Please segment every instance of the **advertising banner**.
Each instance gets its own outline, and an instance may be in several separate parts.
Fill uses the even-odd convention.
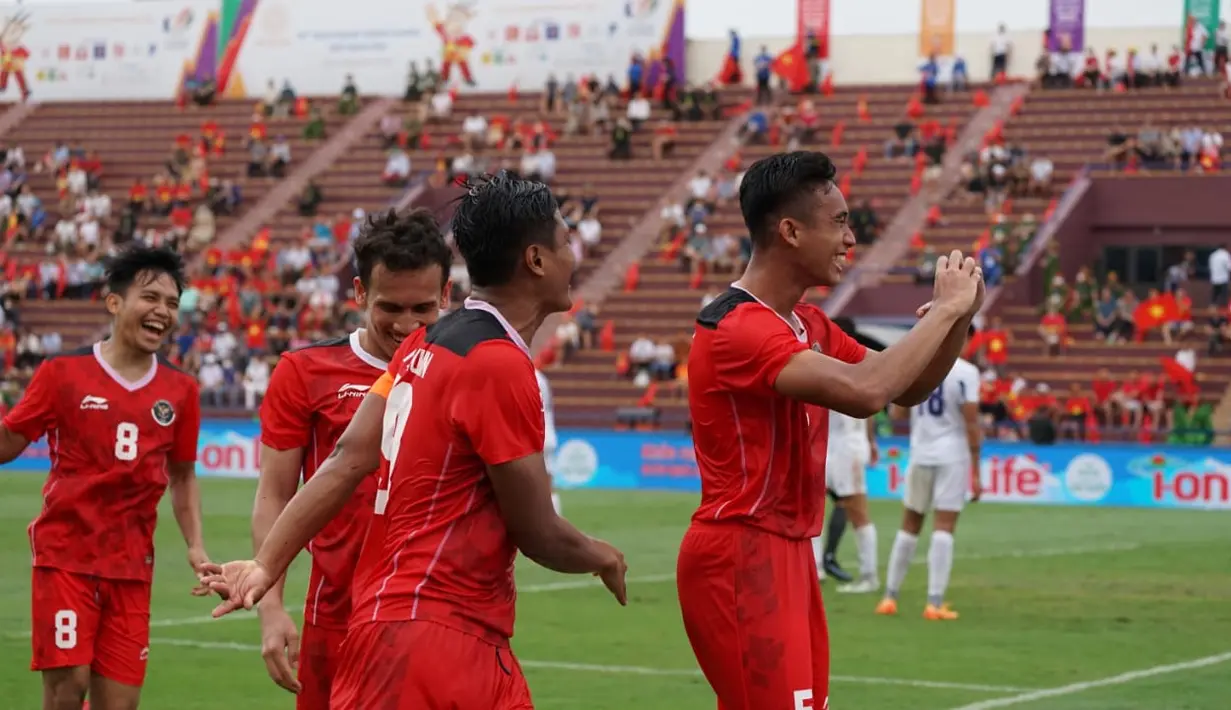
[[[1186,51],[1190,49],[1194,30],[1197,25],[1203,26],[1206,34],[1206,40],[1203,48],[1209,50],[1215,47],[1216,34],[1220,20],[1221,0],[1185,0],[1183,8],[1183,15],[1181,27],[1183,28],[1182,47]]]
[[[551,73],[561,80],[595,74],[604,80],[611,74],[622,84],[632,55],[639,53],[652,63],[670,56],[680,78],[684,77],[684,0],[593,0],[548,4],[518,0],[414,0],[402,4],[382,0],[350,0],[343,5],[323,0],[258,0],[235,65],[251,96],[263,95],[267,81],[289,79],[298,92],[309,95],[336,94],[350,74],[364,93],[403,94],[411,61],[422,71],[430,61],[459,90],[506,91],[515,84],[527,90],[539,90]]]
[[[985,442],[980,469],[985,502],[1006,503],[1220,509],[1231,510],[1231,453],[1230,449],[1123,444],[1035,446],[1021,443]],[[700,483],[691,439],[685,435],[564,429],[559,432],[560,445],[550,467],[560,488],[630,489],[699,492]],[[202,425],[197,469],[200,476],[255,478],[259,471],[259,425],[252,420],[206,420]],[[909,466],[908,440],[890,437],[879,442],[880,461],[867,472],[868,494],[873,499],[901,499]],[[45,473],[50,465],[45,441],[34,443],[23,455],[0,470]]]
[[[213,21],[218,1],[201,0],[171,1],[154,0],[140,3],[124,3],[0,5],[0,100],[15,101],[28,92],[33,101],[108,99],[173,99],[187,68],[191,68],[198,53],[208,25]]]
[[[942,56],[950,56],[954,54],[955,40],[955,0],[921,0],[921,17],[919,35],[919,56],[928,56],[933,53]]]
[[[807,40],[809,32],[814,33],[820,47],[820,59],[827,59],[830,54],[829,48],[830,42],[830,0],[797,0],[797,33],[796,42],[803,47],[807,47]]]
[[[1085,10],[1085,0],[1050,0],[1049,17],[1049,51],[1059,51],[1067,38],[1069,45],[1067,50],[1079,52],[1084,50]]]
[[[1035,446],[1019,443],[985,442],[980,468],[985,501],[1034,504],[1122,506],[1231,509],[1231,449],[1120,444]],[[700,491],[692,441],[683,435],[561,430],[560,444],[552,467],[558,487],[582,487]],[[867,471],[868,495],[875,499],[900,499],[909,467],[908,440],[894,438],[880,441],[881,460]]]

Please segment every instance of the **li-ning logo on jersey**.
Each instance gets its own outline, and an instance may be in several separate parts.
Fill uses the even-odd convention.
[[[338,399],[353,397],[357,397],[361,398],[365,396],[370,389],[370,385],[352,384],[344,384],[339,389],[337,395]]]
[[[154,405],[151,410],[153,417],[157,423],[163,426],[169,426],[175,419],[175,411],[172,405],[166,400],[159,400]]]
[[[90,395],[86,395],[82,400],[80,404],[80,409],[85,410],[107,410],[109,406],[108,400],[104,398]]]

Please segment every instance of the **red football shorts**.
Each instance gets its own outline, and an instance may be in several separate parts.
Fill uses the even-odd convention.
[[[296,697],[296,710],[330,710],[330,699],[331,689],[341,656],[341,647],[346,635],[346,629],[332,629],[305,623],[300,637],[300,652],[297,678],[302,688]]]
[[[533,704],[521,667],[510,650],[437,623],[426,621],[402,621],[398,622],[370,622],[351,627],[343,645],[341,663],[334,681],[331,710],[368,710],[379,707],[383,710],[533,710]]]
[[[142,686],[145,675],[148,655],[151,588],[147,582],[132,580],[111,580],[49,568],[35,567],[32,572],[32,652],[31,670],[37,671],[88,665],[94,673],[125,685]]]
[[[828,707],[829,653],[827,625],[810,540],[791,540],[754,528],[736,524],[694,522],[684,536],[677,565],[677,585],[685,628],[698,663],[717,696],[719,710],[823,710]]]

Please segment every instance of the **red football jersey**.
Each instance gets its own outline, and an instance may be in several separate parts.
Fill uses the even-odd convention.
[[[377,495],[376,515],[363,551],[362,572],[356,576],[354,624],[378,621],[430,620],[505,647],[513,632],[515,593],[513,571],[516,550],[508,535],[486,469],[543,451],[544,415],[536,374],[524,341],[489,304],[467,299],[466,306],[408,337],[390,364],[395,377],[386,408],[382,453],[392,463]]]
[[[37,369],[22,399],[4,419],[5,427],[32,442],[47,435],[52,466],[43,490],[44,508],[28,528],[34,565],[110,579],[152,581],[154,557],[154,537],[158,505],[168,485],[167,464],[196,461],[200,423],[199,388],[195,378],[152,355],[149,373],[137,382],[126,381],[102,359],[99,344],[49,358]]]
[[[773,385],[782,369],[796,353],[809,348],[847,363],[861,362],[867,349],[834,325],[820,309],[804,303],[793,309],[802,331],[743,289],[734,286],[699,313],[689,360],[689,402],[697,462],[702,484],[702,500],[693,520],[740,522],[790,538],[810,538],[821,534],[825,491],[825,460],[814,461],[813,452],[826,450],[828,411],[778,394]],[[815,438],[809,427],[808,408],[822,415]]]
[[[319,342],[283,355],[274,370],[260,411],[261,443],[275,450],[304,449],[302,479],[308,481],[332,451],[373,383],[386,371],[387,363],[361,349],[357,330],[349,336]],[[349,621],[352,578],[374,506],[376,481],[374,476],[364,481],[343,509],[308,545],[312,566],[305,609],[305,621],[317,626],[345,629]]]

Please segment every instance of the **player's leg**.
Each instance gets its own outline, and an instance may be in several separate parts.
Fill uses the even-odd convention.
[[[135,710],[138,706],[149,654],[149,618],[151,586],[145,582],[125,580],[100,580],[98,594],[101,610],[94,659],[91,665],[90,698],[92,710]]]
[[[305,623],[301,633],[299,663],[296,675],[302,689],[296,696],[296,710],[329,710],[331,688],[340,661],[341,647],[346,635],[345,630],[324,628],[320,626]]]
[[[31,670],[42,671],[43,710],[80,710],[89,687],[90,673],[99,616],[99,608],[92,581],[84,576],[48,568],[33,568],[32,573],[31,637],[32,647]]]
[[[810,545],[741,526],[692,526],[684,538],[677,567],[677,583],[685,629],[701,670],[717,696],[721,710],[761,710],[767,708],[810,708],[807,698],[815,694],[810,608],[813,593],[819,594]]]
[[[839,588],[839,591],[851,593],[869,593],[879,589],[879,577],[877,569],[877,534],[868,512],[866,483],[864,462],[855,456],[841,455],[832,459],[827,469],[834,492],[840,499],[840,505],[845,512],[854,532],[860,570],[858,579],[850,584]]]
[[[829,703],[830,652],[827,619],[819,585],[812,589],[809,602],[811,651],[813,667],[813,693],[809,703],[798,703],[793,710],[801,708],[811,710],[828,710]]]
[[[836,554],[847,525],[847,515],[845,509],[838,504],[838,498],[830,486],[826,492],[833,504],[827,517],[827,526],[823,538],[814,538],[813,544],[819,578],[823,580],[828,574],[841,582],[850,582],[854,577],[843,569],[837,560]]]
[[[918,539],[927,511],[932,507],[933,495],[933,482],[936,476],[936,468],[930,466],[912,465],[908,470],[901,528],[896,534],[888,561],[885,594],[876,610],[878,614],[892,615],[897,613],[897,601],[899,593],[917,549]]]
[[[963,462],[939,467],[935,488],[933,529],[929,545],[928,558],[928,601],[924,617],[935,620],[955,620],[959,615],[950,609],[945,601],[953,564],[954,548],[954,534],[960,512],[964,506],[969,485],[970,467],[968,463]]]
[[[509,649],[498,647],[479,638],[429,621],[375,622],[352,627],[347,634],[331,697],[330,710],[365,710],[376,707],[392,710],[421,710],[425,708],[454,707],[461,709],[506,710],[532,710],[533,706],[521,667]]]

